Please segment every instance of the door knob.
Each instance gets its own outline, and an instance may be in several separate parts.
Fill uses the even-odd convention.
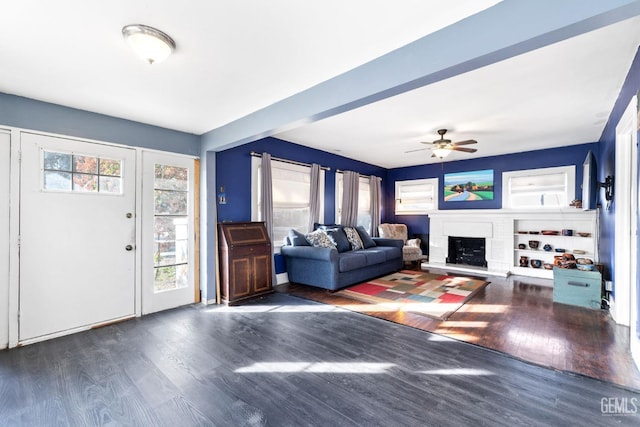
[[[126,245],[125,249],[128,251],[131,251],[133,248],[133,246],[131,245]]]

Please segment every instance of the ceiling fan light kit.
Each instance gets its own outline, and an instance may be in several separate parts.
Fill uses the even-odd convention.
[[[466,140],[457,142],[453,142],[449,139],[445,139],[444,136],[448,129],[440,129],[436,132],[440,135],[440,139],[430,142],[420,142],[423,144],[428,144],[432,145],[432,157],[436,157],[443,159],[449,155],[453,151],[458,151],[462,152],[473,153],[478,149],[463,147],[465,145],[476,144],[477,140]],[[416,151],[420,151],[418,150],[411,150],[406,153]]]
[[[165,60],[175,49],[176,45],[173,39],[165,33],[155,28],[140,24],[133,24],[122,27],[122,34],[125,40],[136,54],[138,56],[149,64],[159,63]]]

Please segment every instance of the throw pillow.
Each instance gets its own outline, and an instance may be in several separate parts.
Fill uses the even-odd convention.
[[[356,250],[363,249],[363,244],[361,239],[356,229],[352,227],[344,227],[344,231],[347,237],[347,238],[351,245],[352,250]]]
[[[335,242],[333,240],[324,230],[317,230],[312,232],[305,235],[306,239],[313,247],[326,248],[336,248]]]
[[[332,237],[336,244],[337,249],[339,253],[346,252],[351,250],[351,245],[343,229],[341,228],[330,229],[326,230],[327,234]]]
[[[342,225],[338,224],[326,224],[314,223],[314,227],[313,230],[321,229],[324,230],[332,229],[337,228],[342,228]]]
[[[294,229],[291,229],[288,234],[289,239],[292,245],[295,246],[311,246],[305,237],[305,235],[301,233]]]
[[[363,226],[357,226],[356,229],[362,241],[362,242],[365,249],[377,246],[376,245],[375,241],[373,240],[369,234],[364,228]]]

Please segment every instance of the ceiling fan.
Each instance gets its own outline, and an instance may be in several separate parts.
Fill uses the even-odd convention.
[[[432,144],[432,157],[436,157],[443,158],[450,154],[451,151],[458,151],[470,153],[474,153],[478,150],[474,148],[461,147],[465,145],[476,144],[477,140],[466,140],[457,142],[453,142],[449,139],[445,139],[444,136],[448,129],[440,129],[436,132],[440,135],[440,139],[430,142],[420,142],[423,144]],[[407,153],[424,150],[425,148],[421,149],[407,151],[404,153]]]

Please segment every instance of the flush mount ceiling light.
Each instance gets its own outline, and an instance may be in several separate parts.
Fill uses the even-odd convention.
[[[122,28],[123,37],[138,56],[150,64],[159,63],[166,59],[176,47],[174,40],[167,34],[155,28],[139,24],[128,25]]]

